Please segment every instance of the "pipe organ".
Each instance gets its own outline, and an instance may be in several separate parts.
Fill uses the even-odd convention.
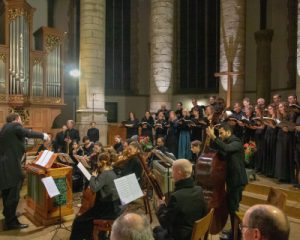
[[[42,27],[33,34],[32,27],[33,16],[35,9],[30,6],[25,0],[0,0],[0,125],[4,124],[6,115],[10,112],[18,111],[23,116],[25,111],[27,115],[25,126],[46,131],[50,130],[54,119],[60,114],[62,105],[64,104],[63,95],[63,46],[64,34],[52,28],[46,27]]]

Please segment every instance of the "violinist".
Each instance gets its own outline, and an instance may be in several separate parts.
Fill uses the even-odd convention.
[[[83,144],[83,147],[82,148],[84,152],[84,155],[89,156],[90,156],[93,151],[94,145],[94,143],[90,141],[89,137],[88,136],[84,136],[82,140]]]
[[[90,180],[89,185],[92,191],[96,193],[96,198],[93,207],[81,215],[75,218],[72,226],[72,230],[70,238],[71,240],[78,239],[92,239],[93,223],[93,219],[115,219],[119,216],[120,212],[120,203],[117,191],[115,186],[114,181],[117,177],[115,173],[112,168],[110,156],[108,153],[102,153],[99,157],[97,161],[97,169],[93,172]]]
[[[134,172],[139,182],[141,180],[142,172],[142,167],[139,160],[138,155],[141,151],[141,148],[138,142],[132,141],[128,146],[127,151],[127,155],[124,155],[119,158],[117,162],[114,163],[114,170],[121,176],[125,176],[133,173]]]
[[[104,152],[103,146],[102,143],[98,142],[97,142],[93,144],[95,145],[94,146],[93,151],[89,157],[88,159],[91,166],[92,171],[93,170],[96,169],[99,155]]]
[[[122,152],[124,147],[122,141],[121,136],[119,135],[115,135],[114,138],[114,143],[113,147],[117,154],[121,153]]]

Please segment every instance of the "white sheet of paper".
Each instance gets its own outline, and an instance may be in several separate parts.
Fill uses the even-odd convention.
[[[55,152],[49,151],[48,151],[46,155],[42,161],[42,163],[40,165],[44,167],[47,165],[50,159],[54,153]]]
[[[37,165],[41,165],[42,162],[46,155],[47,155],[48,151],[49,150],[44,150],[41,156],[37,162],[36,163]]]
[[[122,205],[127,204],[143,196],[143,193],[138,182],[135,174],[131,174],[114,180],[115,185],[120,198]]]
[[[80,161],[77,165],[77,166],[81,171],[87,179],[88,180],[90,181],[91,175],[83,165]]]
[[[60,193],[54,181],[53,177],[49,176],[51,177],[46,177],[41,179],[47,191],[49,196],[51,197],[49,198],[52,198],[60,194]]]

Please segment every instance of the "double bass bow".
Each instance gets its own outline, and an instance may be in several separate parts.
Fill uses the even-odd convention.
[[[195,175],[196,183],[203,188],[204,197],[207,202],[210,209],[215,208],[213,218],[210,229],[210,234],[216,234],[220,232],[224,227],[226,223],[228,216],[228,210],[226,196],[225,184],[227,171],[226,168],[226,161],[222,161],[219,154],[217,150],[210,148],[210,137],[205,133],[202,149],[200,156],[197,160],[195,170]]]

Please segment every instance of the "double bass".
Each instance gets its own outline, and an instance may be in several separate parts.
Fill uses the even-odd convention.
[[[216,234],[220,232],[224,227],[227,221],[228,215],[228,210],[226,196],[226,191],[225,186],[227,170],[226,169],[226,161],[222,161],[219,154],[216,150],[210,148],[210,140],[209,136],[205,133],[202,149],[200,156],[197,160],[195,168],[195,175],[196,183],[203,188],[204,197],[208,204],[209,209],[214,208],[214,213],[213,218],[210,229],[210,234]]]

